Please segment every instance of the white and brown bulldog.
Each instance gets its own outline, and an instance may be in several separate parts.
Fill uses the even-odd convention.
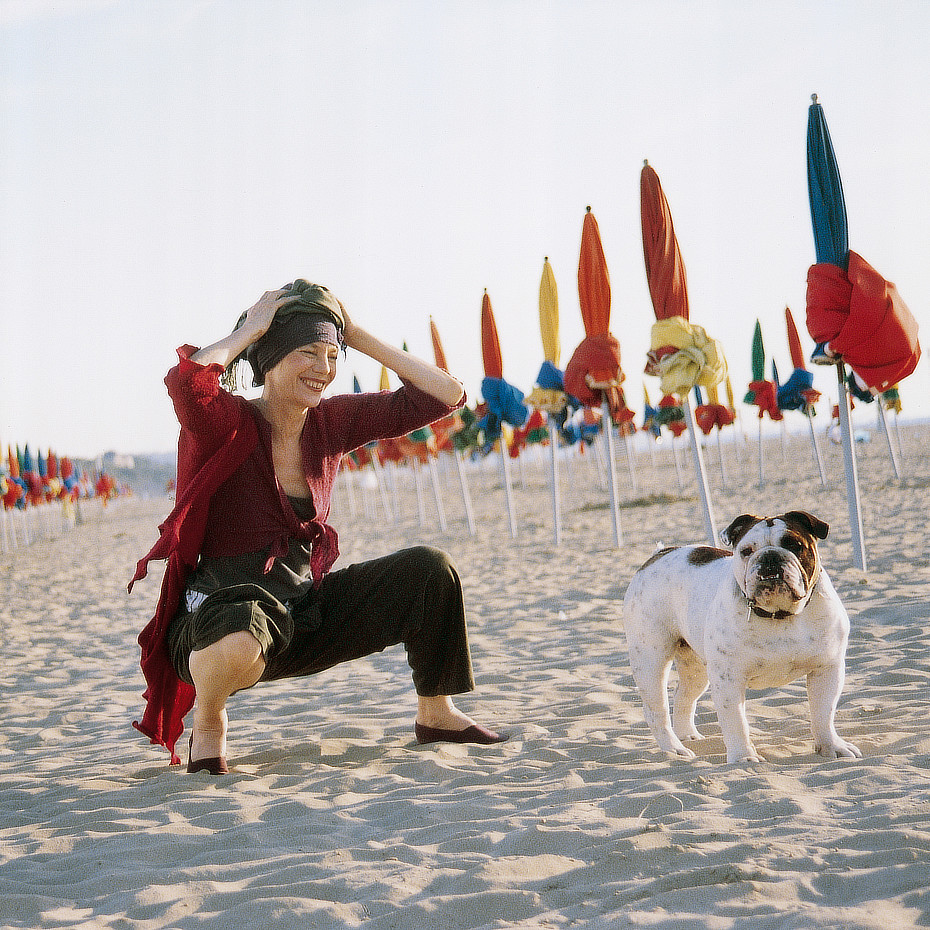
[[[775,517],[739,516],[719,536],[733,551],[697,545],[660,550],[638,570],[629,584],[624,601],[624,623],[633,673],[643,701],[646,720],[662,749],[691,759],[695,754],[683,744],[701,737],[694,724],[695,705],[709,684],[729,762],[762,761],[751,743],[745,708],[746,690],[783,686],[806,674],[815,750],[828,758],[862,756],[858,748],[837,735],[833,720],[843,685],[850,619],[818,557],[817,540],[826,538],[829,526],[807,512],[794,511]],[[667,686],[673,660],[680,676],[671,717],[669,710]]]

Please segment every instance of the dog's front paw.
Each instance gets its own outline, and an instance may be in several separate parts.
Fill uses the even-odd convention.
[[[766,761],[757,753],[752,746],[747,749],[739,749],[731,752],[729,749],[727,752],[727,763],[730,764],[747,762],[758,763]]]
[[[841,739],[837,738],[833,743],[815,746],[815,751],[824,757],[830,759],[841,757],[850,758],[862,758],[862,752],[857,746]]]

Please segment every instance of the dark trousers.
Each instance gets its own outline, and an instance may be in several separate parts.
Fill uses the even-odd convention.
[[[263,681],[315,674],[333,666],[404,643],[417,694],[427,696],[462,693],[474,689],[461,584],[458,574],[445,552],[429,547],[413,547],[385,557],[352,565],[325,575],[320,587],[285,605],[256,585],[239,585],[213,593],[192,613],[177,616],[170,627],[168,639],[169,654],[180,677],[190,683],[189,652],[201,649],[238,630],[249,630],[261,644],[266,664]]]

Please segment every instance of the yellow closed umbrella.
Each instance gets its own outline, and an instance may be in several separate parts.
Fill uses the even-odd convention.
[[[545,360],[558,367],[560,354],[558,296],[556,282],[553,270],[547,257],[544,264],[539,290],[539,312],[541,336]]]

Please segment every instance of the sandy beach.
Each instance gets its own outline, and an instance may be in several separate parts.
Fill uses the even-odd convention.
[[[617,469],[624,545],[617,549],[594,456],[563,463],[563,542],[554,545],[545,455],[532,453],[513,473],[518,538],[511,539],[495,458],[468,474],[478,530],[469,536],[455,473],[447,460],[439,470],[449,531],[440,533],[429,492],[422,526],[409,473],[399,482],[397,522],[385,518],[378,493],[355,478],[354,498],[340,482],[333,513],[345,564],[421,542],[449,550],[463,576],[478,690],[458,701],[463,710],[513,736],[494,747],[415,744],[412,728],[415,700],[402,648],[305,679],[259,686],[230,700],[230,775],[187,775],[130,726],[143,712],[136,635],[150,618],[161,576],[161,564],[128,596],[125,585],[170,505],[166,500],[124,500],[63,536],[0,556],[0,629],[5,657],[0,686],[0,928],[333,928],[467,930],[486,928],[870,928],[930,927],[930,551],[926,527],[930,504],[930,428],[902,424],[902,478],[894,478],[882,436],[858,448],[868,571],[854,568],[840,447],[822,442],[829,487],[822,486],[806,434],[766,440],[764,484],[759,487],[753,420],[747,441],[724,447],[725,475],[712,442],[705,453],[719,528],[740,513],[809,509],[832,525],[820,553],[852,617],[846,684],[837,717],[838,731],[861,748],[863,759],[824,760],[812,752],[805,682],[750,695],[750,723],[764,763],[727,765],[713,706],[706,695],[699,704],[697,760],[674,760],[658,749],[645,725],[624,645],[621,599],[631,573],[661,544],[704,541],[690,454],[681,453],[681,490],[668,446],[635,454],[635,488],[620,444]]]

